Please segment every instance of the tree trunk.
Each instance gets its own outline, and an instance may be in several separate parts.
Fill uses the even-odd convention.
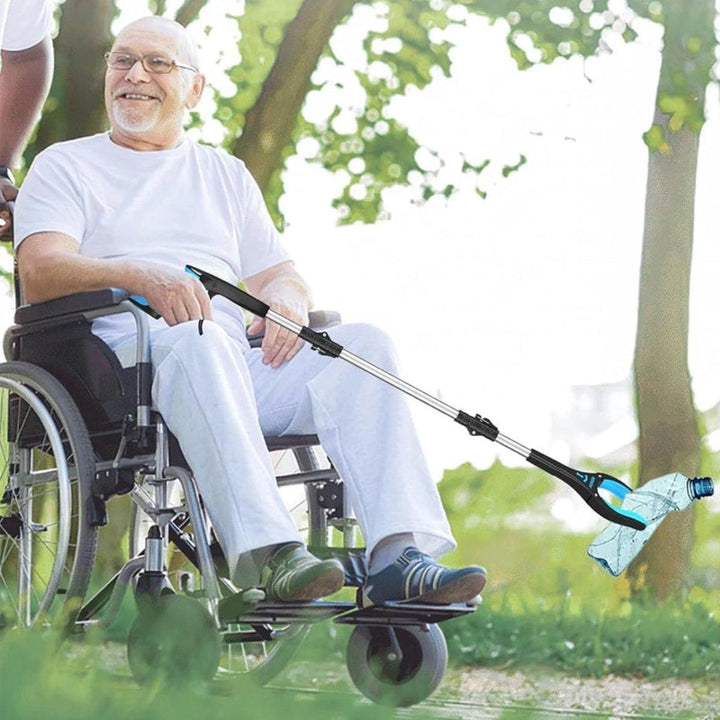
[[[247,112],[242,135],[234,141],[232,152],[243,160],[264,192],[274,172],[281,169],[284,157],[283,152],[290,143],[304,99],[310,87],[310,78],[335,28],[350,11],[357,0],[305,0],[295,18],[289,23],[275,62],[263,86],[261,94],[253,107]]]
[[[640,483],[676,470],[690,476],[698,473],[700,442],[687,361],[688,339],[689,291],[692,250],[693,212],[698,145],[698,134],[684,129],[672,137],[669,155],[651,153],[649,161],[635,359],[635,379],[639,437]],[[640,581],[646,568],[648,586],[661,598],[679,592],[687,573],[694,515],[692,509],[682,513],[671,514],[662,524],[631,570],[631,576]]]
[[[109,49],[111,42],[111,23],[116,11],[113,0],[67,0],[63,6],[59,34],[55,42],[56,58],[56,71],[50,95],[52,99],[47,105],[38,129],[35,153],[55,142],[102,132],[107,126],[103,95],[105,65],[102,54]]]
[[[659,109],[663,96],[684,97],[702,114],[705,88],[708,80],[707,52],[688,56],[689,41],[695,27],[697,35],[703,35],[705,24],[711,29],[714,12],[712,0],[696,3],[668,2],[665,37],[654,124],[664,130],[665,140],[659,151],[651,151],[649,157],[635,358],[635,383],[639,432],[640,485],[658,476],[677,471],[692,477],[699,472],[700,440],[687,360],[688,348],[689,295],[693,237],[695,189],[701,120],[692,128],[689,122],[674,132],[669,129],[670,118]],[[652,540],[631,566],[629,576],[636,592],[645,587],[658,599],[676,595],[683,589],[687,576],[692,545],[694,513],[692,509],[682,513],[673,513],[662,523]]]

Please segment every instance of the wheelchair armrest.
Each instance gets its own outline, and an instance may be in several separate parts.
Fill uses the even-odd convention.
[[[309,312],[309,319],[308,326],[314,330],[325,329],[337,325],[341,323],[341,315],[336,311],[330,311],[314,310]],[[256,335],[248,335],[248,340],[251,347],[260,347],[264,336],[264,332]]]
[[[99,290],[78,293],[47,301],[31,305],[24,305],[17,308],[14,318],[17,325],[23,325],[38,321],[59,318],[63,316],[85,312],[118,305],[129,297],[129,293],[126,289],[114,288],[107,288]]]

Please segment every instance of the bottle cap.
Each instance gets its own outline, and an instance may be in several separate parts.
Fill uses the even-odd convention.
[[[714,494],[714,486],[711,478],[695,478],[689,481],[689,493],[693,499],[698,499],[711,496]]]

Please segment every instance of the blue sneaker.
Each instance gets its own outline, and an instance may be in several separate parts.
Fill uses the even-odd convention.
[[[487,577],[485,569],[479,566],[470,566],[458,569],[447,568],[413,546],[406,548],[396,561],[377,573],[369,575],[362,589],[362,601],[363,607],[389,602],[414,602],[432,604],[447,604],[469,602],[481,593],[486,583]]]

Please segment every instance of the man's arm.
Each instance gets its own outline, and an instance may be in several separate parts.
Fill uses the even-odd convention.
[[[292,261],[286,261],[273,266],[246,279],[245,283],[250,293],[254,295],[270,306],[272,310],[304,326],[308,325],[308,313],[311,306],[311,298],[309,288],[300,275],[296,272]],[[291,359],[302,347],[303,341],[290,331],[272,322],[266,323],[265,318],[255,318],[249,329],[249,334],[256,334],[266,327],[266,333],[262,344],[263,354],[263,362],[277,368],[284,362]]]
[[[94,258],[80,255],[78,243],[70,236],[59,233],[45,232],[31,235],[22,242],[17,251],[18,268],[25,297],[29,303],[36,303],[80,292],[112,287],[126,288],[131,294],[144,296],[150,305],[161,314],[169,325],[202,318],[212,319],[212,313],[209,297],[201,283],[186,273],[168,271],[155,265]]]

